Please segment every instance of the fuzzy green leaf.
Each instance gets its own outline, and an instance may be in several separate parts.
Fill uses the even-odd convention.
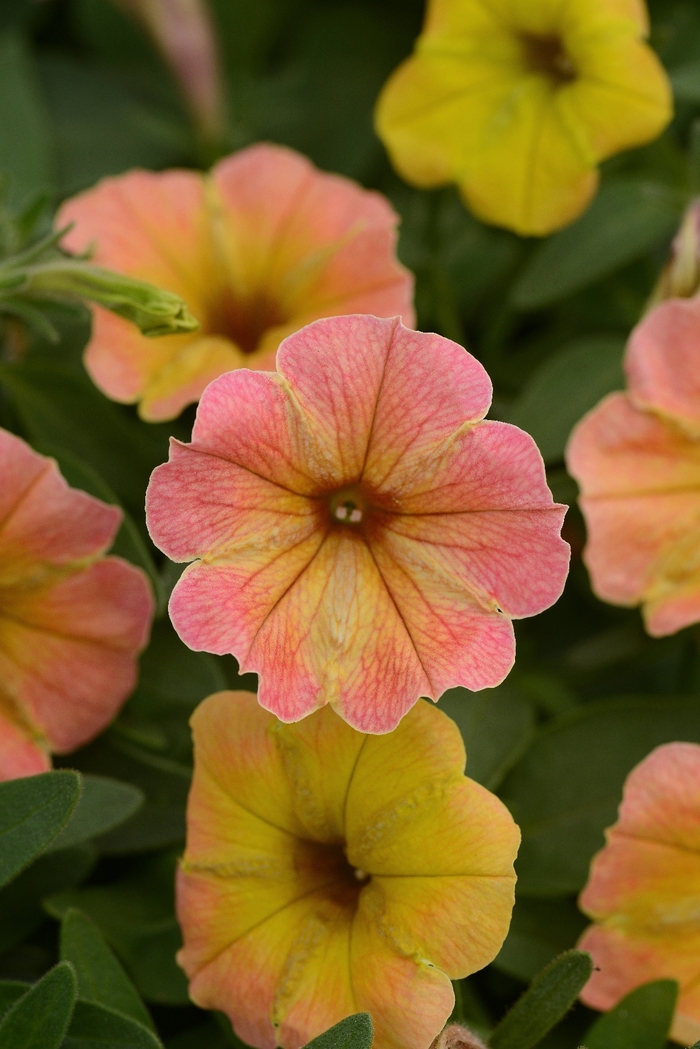
[[[56,837],[67,822],[76,807],[81,791],[80,775],[71,771],[54,771],[31,777],[0,783],[0,887],[7,883],[43,851]]]

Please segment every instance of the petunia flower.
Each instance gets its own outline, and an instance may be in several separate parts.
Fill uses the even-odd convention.
[[[649,25],[643,0],[429,0],[425,24],[413,54],[394,72],[379,97],[375,124],[396,168],[409,183],[426,188],[456,182],[470,208],[480,218],[525,235],[544,235],[574,220],[588,205],[598,186],[597,163],[613,154],[656,138],[673,115],[669,79],[655,55],[644,42]]]
[[[344,1017],[362,1010],[372,1014],[376,1049],[427,1049],[449,1016],[455,1001],[450,981],[473,972],[492,961],[507,933],[514,899],[514,861],[521,835],[506,808],[492,793],[464,776],[465,752],[458,729],[442,712],[421,700],[391,735],[367,736],[354,731],[327,706],[300,723],[288,727],[260,708],[249,693],[222,692],[208,698],[194,713],[195,771],[187,812],[187,846],[178,876],[177,910],[185,941],[177,959],[190,979],[190,996],[198,1005],[227,1012],[240,1039],[260,1049],[296,1049]]]
[[[591,953],[596,967],[581,996],[586,1004],[606,1012],[636,986],[665,977],[679,980],[680,993],[670,1038],[686,1046],[700,1039],[700,746],[688,743],[670,743],[653,750],[627,777],[617,823],[606,832],[607,844],[593,860],[589,880],[580,898],[580,908],[596,922],[585,931],[579,946]]]
[[[596,595],[611,603],[629,606],[641,604],[646,628],[654,636],[668,635],[700,619],[700,346],[700,297],[668,300],[650,311],[632,333],[626,357],[628,392],[610,394],[575,427],[567,451],[568,470],[578,480],[581,491],[580,504],[587,524],[588,538],[584,556]]]
[[[144,572],[117,557],[104,557],[119,526],[122,511],[66,484],[54,461],[35,452],[21,439],[0,428],[0,780],[29,775],[50,768],[50,752],[68,753],[98,734],[110,722],[136,682],[137,656],[147,641],[155,604]]]
[[[435,699],[457,683],[473,689],[495,686],[514,663],[513,617],[531,616],[552,604],[562,592],[570,551],[559,535],[565,508],[553,503],[538,450],[529,435],[509,424],[482,420],[490,403],[491,383],[483,367],[460,346],[440,336],[409,331],[396,319],[353,316],[320,320],[286,339],[278,353],[278,374],[237,370],[210,384],[199,405],[191,445],[171,441],[170,461],[154,470],[147,495],[147,520],[154,542],[174,561],[196,561],[183,574],[171,596],[170,615],[180,637],[193,649],[235,654],[243,670],[261,674],[259,701],[285,722],[295,721],[328,702],[353,726],[365,732],[389,732],[421,694]]]
[[[102,182],[64,204],[58,216],[59,224],[76,223],[61,243],[77,253],[95,245],[94,261],[181,295],[202,327],[195,333],[148,340],[125,321],[97,307],[94,312],[93,334],[86,351],[85,364],[95,384],[110,397],[125,403],[138,402],[140,416],[151,421],[176,417],[188,403],[197,401],[209,381],[234,368],[274,369],[276,349],[283,338],[318,317],[363,311],[381,316],[401,315],[407,324],[413,324],[412,277],[395,259],[397,216],[384,197],[340,176],[322,173],[300,154],[285,148],[264,144],[251,147],[220,161],[207,176],[192,171],[132,172]]]

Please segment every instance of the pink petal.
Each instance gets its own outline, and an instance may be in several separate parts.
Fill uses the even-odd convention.
[[[700,376],[698,365],[700,358],[700,296],[689,299],[670,299],[653,308],[635,328],[629,342],[625,365],[631,398],[641,406],[650,408],[677,421],[693,435],[700,435]]]
[[[374,488],[386,487],[387,478],[400,462],[403,473],[415,472],[418,462],[460,426],[483,417],[491,400],[491,383],[483,367],[461,347],[439,336],[409,331],[396,320],[384,320],[366,315],[321,319],[284,341],[278,353],[278,369],[287,381],[312,433],[323,442],[326,455],[323,465],[332,484],[340,485],[363,478]]]
[[[522,431],[505,423],[483,422],[467,430],[401,501],[399,514],[378,514],[382,529],[376,543],[384,545],[396,563],[401,564],[419,589],[428,574],[447,588],[457,579],[486,611],[500,609],[512,617],[535,615],[552,604],[561,594],[569,568],[569,547],[559,536],[566,508],[553,503],[540,455],[532,439]]]
[[[121,511],[81,491],[69,487],[53,461],[35,452],[20,439],[0,429],[0,474],[3,478],[0,530],[0,580],[4,586],[30,572],[39,570],[39,563],[60,566],[101,553],[111,545],[122,518]]]
[[[23,731],[15,722],[0,714],[0,781],[24,777],[48,771],[51,767],[51,760],[45,748],[27,732]]]
[[[412,305],[413,277],[395,259],[397,215],[384,197],[340,176],[321,173],[303,156],[283,147],[260,143],[223,160],[212,170],[212,179],[221,197],[222,240],[234,289],[252,290],[259,286],[274,294],[283,315],[296,318],[295,330],[317,317],[350,313],[365,313],[380,316],[400,315],[409,326],[415,319]]]
[[[219,652],[235,652],[243,669],[260,672],[259,702],[285,721],[294,721],[327,702],[337,706],[353,727],[372,732],[388,732],[429,685],[410,640],[365,544],[354,536],[320,533],[261,568],[250,559],[250,565],[222,566],[195,565],[185,573],[177,585],[170,602],[171,618],[180,635],[190,647]]]
[[[631,771],[626,781],[616,829],[616,833],[645,838],[700,852],[700,744],[678,742],[659,746]]]
[[[567,452],[568,469],[579,482],[582,493],[580,501],[587,523],[588,541],[584,555],[596,593],[607,601],[630,605],[644,601],[648,628],[654,634],[668,633],[696,620],[700,611],[700,579],[696,578],[700,560],[700,547],[694,538],[700,521],[700,457],[694,441],[649,413],[637,410],[625,394],[612,394],[580,422],[572,435]]]
[[[136,682],[138,653],[146,644],[153,612],[153,597],[147,580],[142,571],[117,558],[108,558],[66,576],[49,588],[5,589],[0,617],[0,675],[11,697],[43,733],[54,751],[68,752],[95,736],[110,722]]]

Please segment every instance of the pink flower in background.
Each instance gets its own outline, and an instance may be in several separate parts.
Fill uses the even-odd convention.
[[[279,349],[277,374],[241,370],[219,377],[203,394],[190,445],[172,441],[170,461],[154,471],[147,495],[148,526],[155,543],[174,561],[193,561],[173,591],[169,610],[177,632],[192,649],[235,654],[243,670],[260,672],[260,703],[284,721],[295,721],[328,702],[355,728],[374,733],[391,731],[420,695],[436,698],[455,684],[477,689],[494,686],[506,676],[515,658],[512,619],[536,614],[559,598],[567,574],[569,549],[559,534],[565,508],[553,503],[538,450],[530,437],[513,425],[483,420],[490,403],[492,385],[483,367],[460,346],[440,336],[409,331],[396,320],[351,315],[318,321],[287,339]]]
[[[578,946],[592,954],[596,968],[581,996],[586,1005],[606,1011],[633,989],[649,981],[665,978],[677,979],[681,990],[670,1037],[686,1046],[700,1039],[700,746],[688,743],[672,743],[656,748],[627,777],[617,823],[606,832],[607,844],[593,860],[589,880],[580,898],[580,908],[596,922],[585,931]]]
[[[631,335],[626,361],[628,392],[610,394],[575,427],[567,451],[568,470],[581,485],[580,504],[586,520],[588,540],[584,555],[596,595],[611,603],[630,606],[641,604],[647,630],[654,636],[668,635],[700,619],[700,298],[666,300],[646,315]]]
[[[104,557],[119,527],[121,511],[67,485],[54,461],[34,452],[22,439],[0,429],[0,780],[29,775],[50,768],[50,752],[68,753],[89,740],[107,726],[136,683],[138,653],[147,643],[154,606],[150,585],[141,570],[116,557]]]
[[[397,216],[385,198],[343,177],[322,173],[297,152],[273,145],[256,145],[220,161],[209,175],[177,170],[158,173],[135,171],[107,180],[67,202],[59,212],[58,224],[76,223],[61,243],[70,251],[81,252],[93,244],[97,263],[180,294],[202,326],[193,333],[149,339],[128,322],[103,309],[95,308],[93,333],[84,363],[95,383],[111,398],[128,403],[138,402],[140,415],[147,420],[174,418],[188,404],[198,400],[209,381],[234,368],[275,369],[275,351],[283,338],[315,319],[331,315],[364,312],[386,317],[400,314],[409,326],[415,321],[412,304],[413,278],[395,259]]]
[[[496,956],[508,930],[514,899],[514,860],[520,840],[519,830],[501,800],[464,775],[465,751],[457,726],[438,709],[420,700],[393,733],[379,737],[358,734],[326,707],[297,725],[285,726],[259,707],[250,693],[221,692],[203,701],[192,718],[195,747],[195,772],[187,810],[187,845],[178,876],[177,909],[185,943],[177,958],[190,978],[190,995],[201,1007],[226,1011],[242,1040],[261,1049],[297,1049],[349,1014],[370,1011],[374,1024],[374,1049],[428,1049],[453,1010],[454,994],[450,981],[479,970]]]

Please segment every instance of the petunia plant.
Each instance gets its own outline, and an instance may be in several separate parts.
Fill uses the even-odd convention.
[[[683,0],[16,0],[0,5],[0,970],[0,1049],[664,1049],[698,1040],[697,753],[700,747],[698,194],[700,190],[700,7]]]

